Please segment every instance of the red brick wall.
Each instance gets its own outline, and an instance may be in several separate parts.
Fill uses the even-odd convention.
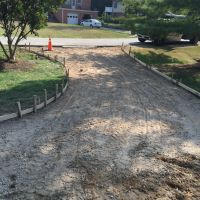
[[[91,0],[82,0],[82,8],[80,9],[87,10],[91,10]]]

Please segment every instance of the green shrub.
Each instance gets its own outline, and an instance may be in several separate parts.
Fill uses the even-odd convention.
[[[131,30],[133,34],[141,34],[150,36],[151,39],[164,39],[171,33],[176,33],[186,35],[190,38],[198,36],[200,39],[200,25],[198,22],[194,22],[188,19],[148,19],[144,17],[139,17],[141,18],[131,18],[126,20],[125,23],[126,27]]]

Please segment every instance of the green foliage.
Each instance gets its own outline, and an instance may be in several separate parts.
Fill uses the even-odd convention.
[[[0,44],[8,61],[9,60],[14,60],[15,56],[16,48],[19,42],[30,34],[34,34],[37,35],[37,31],[46,25],[47,19],[47,13],[55,9],[62,4],[65,0],[0,0],[0,24],[4,31],[4,35],[8,40],[8,53],[1,42]]]
[[[125,21],[125,17],[123,16],[118,17],[114,17],[110,15],[104,13],[101,18],[102,21],[106,23],[120,24],[124,22]]]
[[[188,19],[161,19],[149,19],[145,17],[139,17],[141,18],[137,18],[127,19],[126,24],[132,32],[133,33],[139,33],[141,34],[150,36],[151,39],[165,39],[170,33],[174,33],[186,35],[187,37],[192,38],[196,36],[200,36],[200,25],[198,22],[194,22]]]
[[[200,9],[199,11],[200,1],[198,0],[141,0],[124,0],[125,10],[127,15],[132,16],[126,22],[126,26],[134,33],[138,33],[150,36],[151,39],[165,39],[170,33],[174,33],[183,34],[188,36],[188,38],[199,37],[200,35]],[[171,20],[165,18],[165,14],[169,12],[187,15],[187,18],[183,19],[169,19]]]

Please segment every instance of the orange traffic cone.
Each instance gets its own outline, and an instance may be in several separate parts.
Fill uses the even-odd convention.
[[[49,38],[48,47],[48,51],[52,51],[53,49],[52,48],[52,44],[50,36]]]

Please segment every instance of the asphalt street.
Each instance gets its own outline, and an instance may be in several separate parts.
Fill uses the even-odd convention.
[[[137,38],[129,38],[111,39],[79,39],[61,38],[52,38],[52,42],[53,46],[119,46],[123,43],[126,45],[133,43],[138,41]],[[25,40],[23,40],[18,44],[20,45],[31,44],[31,46],[46,46],[48,43],[49,38],[34,38],[30,37]],[[0,37],[0,41],[4,44],[7,44],[7,39],[4,37]]]

